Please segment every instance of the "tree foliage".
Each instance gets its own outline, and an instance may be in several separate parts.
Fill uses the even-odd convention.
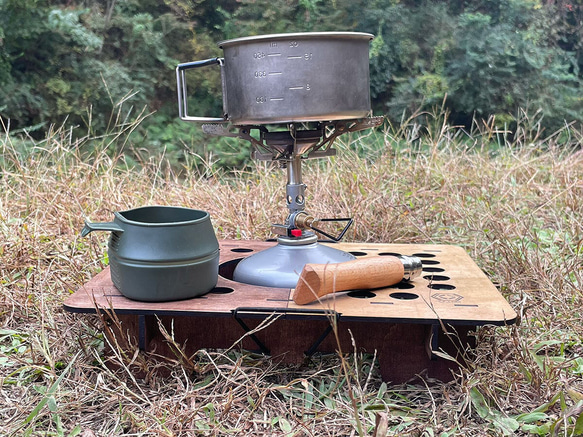
[[[98,129],[107,125],[111,108],[121,103],[137,112],[144,106],[157,113],[139,135],[144,143],[168,144],[174,136],[184,139],[194,131],[176,121],[176,106],[174,70],[177,63],[222,55],[216,43],[225,39],[258,34],[312,31],[362,31],[376,34],[370,49],[371,91],[375,112],[399,119],[404,112],[431,107],[444,101],[457,122],[467,123],[473,117],[496,116],[509,123],[520,107],[540,110],[548,127],[555,127],[567,121],[582,122],[581,71],[583,64],[583,6],[582,0],[478,0],[434,2],[427,0],[97,0],[0,0],[0,117],[11,120],[12,128],[36,126],[67,120],[74,125]],[[219,72],[201,69],[188,74],[196,105],[192,111],[202,115],[215,115],[221,112],[221,85]]]
[[[91,106],[93,115],[108,113],[112,105],[133,94],[132,105],[149,105],[156,109],[169,99],[174,86],[170,72],[178,60],[173,56],[175,49],[186,49],[180,41],[188,40],[190,30],[187,24],[181,22],[164,6],[152,1],[147,10],[148,2],[127,1],[88,2],[70,6],[46,0],[1,0],[0,28],[4,35],[1,46],[3,65],[0,75],[0,114],[21,126],[53,121],[68,117],[75,122],[82,122]]]

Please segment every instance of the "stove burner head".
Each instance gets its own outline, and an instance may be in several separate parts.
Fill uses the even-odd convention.
[[[255,285],[282,288],[295,288],[300,274],[305,264],[310,263],[338,263],[352,260],[356,258],[349,253],[324,245],[317,243],[317,237],[312,234],[311,238],[299,239],[280,237],[277,245],[252,255],[239,262],[234,271],[233,280],[244,283]]]

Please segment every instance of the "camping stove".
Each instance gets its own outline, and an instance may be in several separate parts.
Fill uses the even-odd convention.
[[[370,117],[368,46],[373,35],[347,32],[319,32],[269,35],[234,39],[218,44],[225,52],[225,57],[181,64],[177,68],[179,115],[182,120],[203,123],[202,127],[205,134],[235,137],[251,142],[253,159],[278,162],[287,174],[285,198],[288,214],[283,224],[273,224],[271,230],[277,237],[277,245],[259,252],[240,261],[233,274],[234,281],[256,285],[285,288],[295,288],[299,274],[306,263],[338,263],[355,259],[351,254],[319,243],[318,234],[330,241],[339,241],[353,223],[352,218],[317,218],[306,211],[306,186],[302,179],[302,164],[303,160],[335,156],[336,150],[331,146],[339,135],[379,126],[383,117]],[[217,64],[221,70],[223,93],[223,117],[195,117],[188,114],[188,97],[185,70]],[[344,226],[336,236],[322,229],[324,222],[339,222]]]

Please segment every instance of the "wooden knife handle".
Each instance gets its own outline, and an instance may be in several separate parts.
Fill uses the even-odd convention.
[[[301,272],[298,283],[293,294],[293,299],[296,304],[306,304],[314,301],[328,294],[336,292],[359,289],[368,289],[385,287],[399,283],[404,278],[405,268],[402,260],[395,256],[380,256],[378,257],[370,257],[334,264],[306,264]]]

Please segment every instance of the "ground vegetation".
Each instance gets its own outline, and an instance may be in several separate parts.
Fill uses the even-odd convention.
[[[522,114],[514,135],[477,120],[470,131],[451,125],[444,114],[420,113],[399,125],[385,125],[380,135],[348,136],[338,143],[338,157],[308,162],[304,172],[312,211],[323,216],[354,215],[356,222],[346,241],[440,243],[461,245],[497,286],[520,316],[519,324],[505,327],[484,326],[476,331],[477,347],[447,384],[421,374],[400,386],[380,380],[374,353],[363,354],[358,345],[342,354],[316,356],[297,366],[284,366],[271,358],[240,350],[201,350],[190,356],[177,355],[164,365],[123,336],[113,342],[103,335],[108,326],[97,316],[69,314],[62,309],[63,300],[108,264],[106,236],[80,237],[83,220],[109,221],[113,212],[147,204],[179,205],[209,210],[218,238],[268,238],[270,223],[285,214],[282,170],[259,162],[249,171],[228,172],[209,164],[203,172],[193,167],[179,175],[161,157],[132,164],[122,152],[112,157],[107,148],[112,140],[123,142],[132,130],[122,123],[116,131],[72,144],[69,129],[51,129],[43,140],[29,139],[28,153],[21,153],[15,140],[5,134],[0,137],[0,309],[0,433],[4,435],[120,436],[179,435],[405,435],[418,436],[551,435],[574,436],[583,434],[583,361],[581,313],[583,293],[583,155],[579,149],[583,134],[569,126],[551,135],[542,134],[536,118]]]

